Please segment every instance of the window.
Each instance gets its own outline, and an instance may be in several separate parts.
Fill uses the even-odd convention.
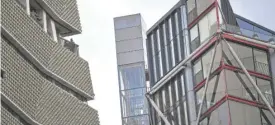
[[[237,54],[239,58],[242,62],[246,68],[246,69],[251,70],[253,71],[254,69],[254,64],[252,52],[252,48],[250,47],[241,45],[236,43],[231,43],[231,42],[229,43]],[[232,66],[240,67],[235,59],[231,53],[226,45],[224,45],[223,48],[223,50],[225,54],[224,56],[226,60],[227,64],[234,65]]]
[[[271,105],[273,105],[273,101],[272,90],[270,81],[258,78],[257,79],[256,81],[258,86],[259,87],[263,94]],[[265,103],[264,102],[260,97],[259,95],[259,99],[261,103]]]
[[[255,71],[262,74],[269,75],[270,75],[269,69],[269,65],[267,56],[267,52],[254,48],[235,43],[229,43],[237,54],[240,59],[246,68],[248,70]],[[227,46],[223,46],[223,50],[225,54],[224,56],[226,60],[226,63],[237,67],[240,67],[237,62],[232,55]]]
[[[216,10],[214,9],[212,10],[205,16],[200,20],[198,24],[199,24],[199,26],[200,32],[199,30],[200,35],[200,39],[201,43],[202,43],[214,33],[216,32],[217,19],[216,14]]]
[[[209,68],[211,64],[211,60],[214,48],[214,46],[207,51],[203,53],[206,53],[202,55],[201,58],[197,59],[197,61],[195,61],[194,66],[194,73],[196,84],[200,82],[207,77]],[[211,72],[211,73],[217,69],[220,65],[221,59],[222,59],[221,48],[221,44],[218,44],[217,47],[216,54],[214,58],[213,65]]]
[[[255,66],[255,70],[260,73],[267,75],[270,75],[269,70],[267,55],[268,54],[264,51],[262,51],[258,49],[252,49],[254,50]]]
[[[198,37],[198,26],[196,25],[192,27],[190,31],[191,41],[192,41]]]
[[[200,38],[202,44],[206,39],[207,39],[209,35],[209,31],[208,20],[207,16],[204,17],[200,20],[198,24],[199,24],[199,26],[200,32],[199,30],[200,34]]]
[[[121,67],[118,69],[120,70],[119,72],[120,82],[121,90],[128,89],[138,88],[142,87],[146,87],[145,84],[144,68],[143,65],[133,65],[135,66],[131,66]]]
[[[195,85],[199,83],[203,80],[203,74],[201,60],[198,60],[198,61],[194,63],[193,69],[195,81]]]
[[[196,24],[195,26],[191,28],[190,32],[191,40],[191,50],[192,52],[197,48],[199,47],[200,43],[198,35],[199,35],[198,32],[198,27]]]
[[[251,24],[244,21],[238,18],[237,17],[237,22],[240,28],[242,28],[248,30],[253,31],[253,25],[251,25]]]

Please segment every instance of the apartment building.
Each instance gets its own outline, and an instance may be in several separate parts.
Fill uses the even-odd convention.
[[[274,102],[275,56],[275,32],[271,30],[245,18],[240,15],[235,14],[228,0],[189,0],[187,1],[181,0],[174,6],[147,31],[147,47],[148,63],[151,89],[146,95],[149,102],[149,107],[150,121],[152,125],[252,125],[270,125],[275,124]]]

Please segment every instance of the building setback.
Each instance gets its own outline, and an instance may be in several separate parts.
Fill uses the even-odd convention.
[[[95,125],[99,125],[98,112],[94,109],[88,106],[87,101],[94,99],[94,95],[88,62],[79,57],[78,52],[78,45],[71,40],[64,39],[63,37],[81,33],[81,28],[76,0],[1,0],[1,124],[6,125]]]
[[[142,18],[140,14],[133,14],[135,15],[130,15],[119,17],[114,18],[115,36],[117,63],[118,74],[120,102],[121,108],[121,113],[122,125],[149,125],[148,106],[147,101],[144,95],[146,94],[148,86],[146,84],[146,64],[144,56],[144,50],[145,34],[145,25]]]
[[[275,32],[235,14],[232,9],[228,0],[189,0],[187,1],[181,0],[173,7],[158,21],[147,31],[147,47],[148,63],[151,89],[146,96],[149,101],[149,107],[150,121],[152,125],[253,125],[268,125],[275,124],[274,102],[275,56]]]

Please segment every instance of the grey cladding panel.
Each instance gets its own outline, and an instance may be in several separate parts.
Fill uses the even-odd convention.
[[[117,42],[116,45],[116,49],[117,53],[128,52],[132,51],[141,50],[143,49],[143,39],[141,38],[137,38],[139,39],[134,39],[123,41]]]

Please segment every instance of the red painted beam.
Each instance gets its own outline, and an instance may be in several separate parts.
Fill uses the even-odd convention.
[[[251,76],[252,75],[263,79],[269,80],[273,80],[271,79],[273,78],[267,75],[256,72],[255,71],[247,70]],[[244,73],[244,72],[241,68],[226,64],[225,63],[224,68],[232,71],[236,71],[239,72]]]
[[[224,65],[221,65],[211,74],[212,78],[215,74],[216,75],[225,69],[232,71],[235,71],[243,73],[242,69],[241,68],[226,64],[222,64]],[[272,80],[272,77],[271,77],[267,75],[262,74],[257,72],[248,70],[249,74],[253,76],[257,76],[256,77],[268,80]],[[203,87],[206,81],[206,79],[205,79],[203,80],[199,83],[200,84],[195,85],[194,90],[197,91]]]
[[[265,104],[255,101],[249,100],[234,96],[230,95],[228,95],[228,100],[229,100],[245,104],[261,108],[268,110],[268,108],[269,107],[265,106]],[[275,110],[275,106],[271,106],[274,108]]]
[[[226,102],[228,96],[226,95],[218,101],[212,106],[204,113],[202,115],[200,119],[200,121],[204,119],[205,117],[209,116],[211,112],[212,112],[218,108],[220,107],[218,106],[220,106],[225,102]]]
[[[228,34],[229,33],[224,33],[223,32],[222,37],[231,41],[232,42],[241,43],[247,45],[248,45],[259,48],[266,50],[268,50],[268,47],[263,45],[258,44],[250,42],[246,40],[234,37],[233,36]]]
[[[212,3],[212,4],[199,15],[190,23],[188,25],[188,29],[191,29],[194,25],[198,23],[200,19],[206,15],[208,13],[214,8],[215,8],[215,2]]]
[[[206,44],[199,50],[195,53],[193,59],[192,57],[192,61],[197,59],[198,58],[203,54],[204,54],[207,49],[208,51],[208,47],[209,48],[218,40],[217,36],[214,36],[214,37],[209,40],[210,41],[204,41],[209,43]]]

